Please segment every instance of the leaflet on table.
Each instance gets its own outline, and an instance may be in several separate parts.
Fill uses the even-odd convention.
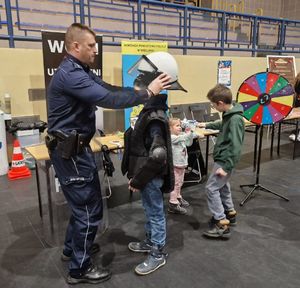
[[[221,130],[208,129],[204,128],[204,129],[206,132],[215,133],[219,133],[220,131]]]

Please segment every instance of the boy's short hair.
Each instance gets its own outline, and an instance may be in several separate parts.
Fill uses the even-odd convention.
[[[217,84],[217,85],[208,91],[207,97],[210,101],[214,103],[218,103],[220,101],[224,102],[226,104],[231,104],[232,102],[232,93],[230,89],[224,85],[220,84]]]

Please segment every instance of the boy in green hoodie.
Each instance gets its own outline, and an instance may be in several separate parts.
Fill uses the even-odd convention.
[[[236,224],[236,213],[232,199],[231,191],[229,182],[233,169],[239,160],[241,153],[242,146],[244,138],[244,131],[243,108],[241,104],[237,103],[233,104],[231,90],[224,85],[218,84],[208,92],[207,97],[210,101],[213,108],[222,113],[222,120],[209,123],[198,123],[199,127],[203,127],[209,129],[215,129],[220,131],[215,144],[213,154],[214,164],[206,185],[206,190],[208,207],[213,216],[211,219],[208,230],[202,234],[210,238],[230,238],[230,232],[229,225]]]

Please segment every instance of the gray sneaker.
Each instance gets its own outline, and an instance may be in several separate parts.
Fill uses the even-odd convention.
[[[230,237],[230,231],[229,227],[230,221],[227,219],[215,220],[213,217],[210,221],[209,225],[209,229],[207,231],[203,232],[203,235],[209,238],[218,238],[229,239]]]
[[[169,203],[168,208],[168,212],[171,213],[184,215],[187,214],[187,210],[185,208],[180,206],[180,204],[175,204]]]
[[[182,198],[177,198],[180,204],[180,206],[185,208],[190,206],[189,202],[184,199],[181,197]]]
[[[237,217],[237,212],[235,210],[231,210],[229,211],[225,211],[226,218],[230,221],[230,226],[236,226],[237,224],[236,215]]]
[[[152,247],[152,243],[147,239],[144,240],[140,242],[130,242],[128,245],[129,250],[134,251],[132,252],[137,252],[146,253],[150,252]]]
[[[151,273],[158,269],[166,264],[166,256],[163,254],[162,254],[158,257],[156,257],[150,254],[145,261],[137,266],[136,265],[135,272],[139,275],[146,275]]]

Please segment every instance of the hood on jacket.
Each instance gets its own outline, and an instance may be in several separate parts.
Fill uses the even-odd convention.
[[[239,114],[243,115],[244,111],[243,106],[239,103],[234,103],[232,108],[229,110],[225,112],[223,112],[223,118],[229,115],[235,114]]]

